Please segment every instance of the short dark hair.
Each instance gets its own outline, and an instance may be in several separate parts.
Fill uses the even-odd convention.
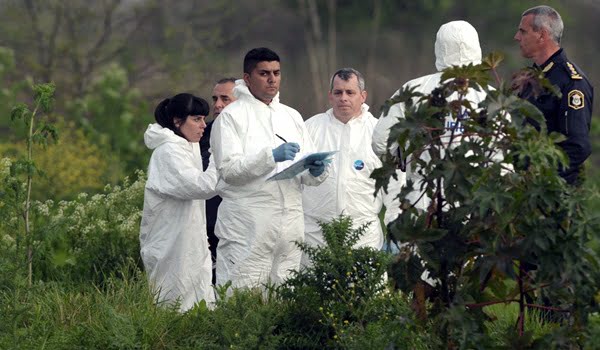
[[[218,80],[216,84],[234,83],[237,79],[233,77],[229,77],[227,78],[223,78],[219,80]]]
[[[255,48],[251,50],[245,55],[244,59],[243,68],[243,72],[250,74],[259,62],[265,61],[270,62],[275,61],[280,62],[280,58],[275,52],[268,48],[263,47],[259,48]]]
[[[169,98],[165,99],[158,104],[154,113],[155,119],[162,127],[167,128],[175,132],[176,134],[181,136],[179,129],[175,125],[175,119],[181,120],[184,124],[189,115],[197,115],[208,116],[210,111],[209,104],[205,100],[188,93],[181,93]]]
[[[330,91],[333,91],[333,82],[336,76],[345,81],[349,81],[353,76],[357,76],[358,86],[360,91],[365,91],[365,82],[364,78],[360,72],[353,68],[342,68],[335,72],[332,76],[330,82]]]

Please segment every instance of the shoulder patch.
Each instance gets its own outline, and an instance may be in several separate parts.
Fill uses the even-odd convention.
[[[584,95],[580,90],[571,90],[568,94],[568,106],[573,109],[576,110],[583,108],[584,108],[585,104]]]
[[[577,71],[574,66],[574,65],[569,62],[566,62],[566,63],[571,74],[571,79],[578,80],[584,79],[582,77]]]

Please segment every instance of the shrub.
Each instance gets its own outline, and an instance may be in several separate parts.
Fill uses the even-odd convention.
[[[405,292],[419,291],[420,276],[426,270],[435,282],[429,295],[433,304],[430,314],[446,347],[479,348],[493,346],[493,342],[485,332],[484,322],[490,318],[482,308],[494,304],[515,303],[520,306],[513,338],[521,346],[533,345],[538,340],[528,339],[525,327],[525,308],[529,307],[543,310],[563,320],[563,331],[550,334],[558,342],[575,344],[584,327],[599,280],[599,265],[597,256],[587,246],[600,229],[598,217],[580,205],[590,193],[584,188],[568,187],[558,174],[558,166],[568,160],[556,144],[565,138],[555,133],[547,135],[543,115],[530,103],[516,96],[513,90],[501,84],[497,89],[488,88],[489,72],[495,72],[501,57],[490,54],[481,65],[450,68],[443,73],[440,86],[429,94],[421,95],[407,88],[386,104],[386,108],[395,103],[405,102],[407,116],[392,127],[388,144],[397,143],[413,169],[423,177],[419,183],[408,182],[401,194],[403,212],[388,228],[395,240],[408,243],[393,276]],[[397,160],[389,155],[383,158],[384,166],[373,173],[379,186],[383,186],[395,169]],[[541,71],[528,69],[521,76],[521,82],[541,89],[549,86]],[[450,140],[440,137],[445,131],[443,121],[447,115],[463,124],[465,132],[461,133],[452,128]],[[418,210],[406,195],[413,190],[432,199],[427,210]],[[473,106],[465,98],[467,87],[484,90],[488,97],[478,106]],[[533,120],[541,126],[541,132],[535,129],[527,120]],[[448,96],[459,95],[456,101],[448,102]],[[423,161],[425,153],[431,161]]]
[[[321,224],[326,245],[321,247],[311,247],[305,244],[300,244],[301,249],[310,257],[313,264],[296,272],[276,291],[284,303],[285,311],[278,330],[283,336],[283,344],[284,348],[302,349],[341,348],[345,347],[358,348],[370,341],[385,345],[384,347],[395,346],[413,348],[425,347],[422,338],[415,335],[417,329],[413,320],[413,316],[407,305],[406,298],[397,293],[387,294],[386,281],[386,271],[389,260],[387,254],[367,247],[353,248],[360,236],[364,233],[366,226],[353,230],[351,217],[341,216],[328,223]],[[378,333],[386,330],[385,334]]]
[[[143,142],[142,134],[148,124],[155,121],[146,101],[139,90],[130,86],[127,73],[122,67],[116,64],[112,64],[103,71],[98,79],[93,82],[90,92],[81,98],[73,101],[68,108],[69,115],[75,117],[79,127],[84,130],[85,136],[105,152],[111,154],[111,170],[119,177],[126,175],[132,175],[136,169],[142,169],[147,166],[150,154]]]
[[[37,262],[34,269],[38,277],[45,280],[82,281],[92,281],[100,284],[106,275],[119,274],[123,266],[129,266],[128,261],[133,261],[135,265],[141,266],[139,252],[139,225],[141,218],[145,180],[145,174],[140,171],[132,183],[127,177],[120,186],[105,186],[104,193],[90,196],[82,192],[75,200],[55,202],[51,200],[44,202],[35,202],[33,208],[38,218],[36,222],[38,235]]]
[[[61,132],[61,138],[54,144],[49,146],[42,152],[35,153],[33,158],[39,169],[42,169],[43,176],[39,177],[32,188],[32,198],[39,200],[54,199],[52,200],[72,199],[82,192],[100,192],[106,183],[115,183],[119,180],[111,173],[109,157],[97,146],[89,142],[81,129],[76,129],[73,122],[57,121],[56,126]],[[16,159],[24,155],[26,151],[24,143],[15,142],[8,144],[0,144],[0,153],[4,157]]]

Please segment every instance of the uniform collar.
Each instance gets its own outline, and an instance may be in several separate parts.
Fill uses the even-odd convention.
[[[541,69],[543,72],[547,72],[556,65],[563,63],[568,60],[567,59],[566,55],[564,52],[562,48],[561,48],[557,51],[540,66],[537,66],[534,62],[534,67],[537,68]]]

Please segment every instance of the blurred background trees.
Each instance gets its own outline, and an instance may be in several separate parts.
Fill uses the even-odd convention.
[[[513,39],[522,11],[536,5],[538,1],[492,0],[477,2],[458,0],[409,1],[405,0],[273,0],[249,1],[219,0],[215,1],[115,0],[84,1],[34,0],[0,0],[0,114],[0,130],[2,155],[16,147],[14,131],[9,131],[9,109],[19,97],[30,96],[26,88],[33,83],[52,81],[57,85],[55,117],[63,121],[78,142],[90,143],[97,148],[97,160],[72,167],[94,167],[100,183],[115,182],[138,169],[145,168],[150,153],[143,144],[142,134],[147,124],[153,122],[153,108],[160,99],[186,90],[208,99],[216,79],[228,76],[242,77],[242,56],[253,47],[266,46],[276,50],[282,58],[283,80],[281,90],[282,101],[299,110],[305,119],[328,108],[327,93],[330,75],[338,68],[351,66],[365,74],[371,110],[377,116],[383,102],[407,80],[435,71],[434,40],[439,25],[452,20],[465,19],[478,29],[483,52],[502,51],[507,55],[502,76],[506,81],[515,70],[531,63],[520,57],[518,47]],[[565,22],[564,46],[572,60],[585,70],[593,84],[598,85],[600,70],[595,63],[600,42],[588,36],[598,31],[600,8],[598,1],[546,0],[561,13]],[[73,190],[63,193],[56,188],[51,194],[57,198],[73,196]],[[590,163],[600,169],[598,145]],[[89,181],[72,187],[98,191]],[[88,147],[78,146],[86,154]]]

